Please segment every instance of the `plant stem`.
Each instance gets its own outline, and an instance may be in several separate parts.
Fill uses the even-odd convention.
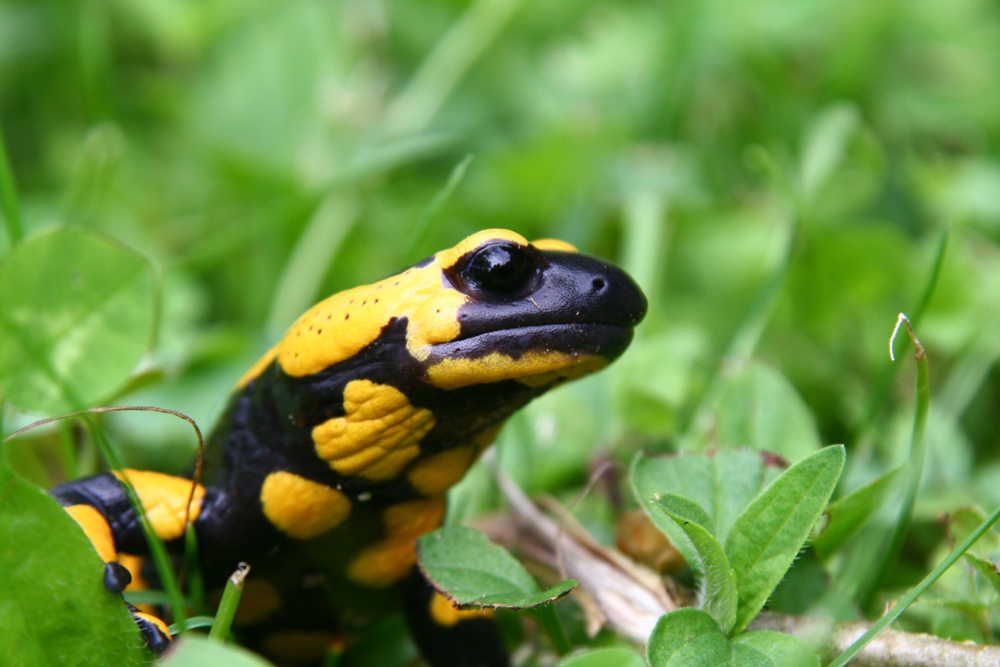
[[[541,628],[553,645],[557,655],[562,656],[567,654],[572,648],[565,630],[557,614],[553,603],[548,603],[526,610],[532,618]]]
[[[903,500],[896,523],[887,548],[879,566],[870,570],[871,574],[859,589],[860,593],[858,601],[862,609],[867,609],[872,602],[877,591],[879,584],[896,564],[912,520],[913,510],[922,479],[926,449],[925,431],[929,406],[929,370],[926,352],[915,335],[908,319],[902,312],[897,320],[896,331],[903,322],[916,348],[915,357],[917,366],[916,389],[916,404],[911,444],[907,459],[909,463],[909,474]]]
[[[228,636],[242,593],[244,581],[250,570],[250,566],[242,561],[235,572],[228,579],[213,623],[209,634],[209,638],[223,643]]]

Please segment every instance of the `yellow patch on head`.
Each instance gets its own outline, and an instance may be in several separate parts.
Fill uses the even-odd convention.
[[[462,621],[478,618],[493,618],[493,613],[492,609],[479,608],[475,609],[458,609],[450,599],[436,591],[432,595],[429,604],[430,615],[436,624],[446,627],[451,627]]]
[[[578,252],[577,248],[571,244],[557,239],[540,239],[532,242],[532,245],[541,250],[548,251],[573,252],[573,253]]]
[[[188,504],[193,482],[183,478],[149,471],[124,470],[113,472],[120,479],[126,478],[134,488],[156,535],[163,540],[168,541],[182,536],[185,530],[185,518],[189,519],[192,523],[198,518],[205,489],[200,484],[195,487],[193,498],[189,509]]]
[[[433,428],[435,421],[432,413],[427,409],[414,407],[403,393],[391,386],[378,384],[367,380],[354,380],[346,385],[344,392],[344,416],[330,419],[313,429],[312,434],[317,454],[339,473],[352,476],[360,476],[376,481],[392,479],[419,453],[419,441]]]
[[[512,231],[501,229],[488,229],[476,233],[468,237],[454,247],[436,254],[437,261],[442,268],[451,268],[466,254],[487,243],[497,241],[508,241],[525,247],[529,245],[528,241],[522,236]]]
[[[404,317],[408,319],[407,332],[408,348],[450,341],[460,332],[456,312],[468,298],[445,282],[439,263],[433,261],[426,266],[411,269],[372,285],[362,286],[336,294],[321,302],[308,311],[293,325],[277,348],[277,358],[283,370],[290,376],[300,377],[316,373],[336,363],[349,359],[376,340],[391,319]]]
[[[65,510],[83,530],[86,536],[104,562],[117,561],[117,554],[110,526],[104,517],[93,506],[79,504],[65,507]]]
[[[277,471],[268,475],[262,486],[260,496],[264,513],[268,520],[284,533],[296,539],[308,539],[316,537],[341,524],[350,514],[351,502],[344,494],[330,487],[286,471]]]
[[[375,341],[392,318],[407,318],[407,349],[416,360],[423,361],[430,355],[428,346],[451,341],[460,333],[457,310],[468,301],[468,297],[459,291],[445,278],[443,270],[452,267],[461,257],[487,242],[497,240],[510,241],[527,246],[527,241],[520,235],[504,230],[485,230],[467,238],[453,248],[437,253],[428,265],[411,269],[371,285],[359,287],[336,294],[321,302],[304,314],[289,330],[276,349],[276,356],[283,371],[293,377],[307,376],[350,358]]]
[[[439,497],[406,502],[386,508],[382,518],[386,537],[375,544],[364,549],[347,565],[347,576],[355,582],[372,587],[383,587],[388,586],[406,577],[416,563],[415,542],[418,537],[439,527],[444,517],[445,507],[445,497]]]
[[[459,358],[445,359],[428,368],[427,376],[432,386],[450,390],[474,384],[489,384],[505,380],[515,379],[529,386],[540,386],[558,379],[573,378],[588,374],[606,365],[607,360],[597,356],[583,355],[553,351],[527,352],[517,359],[498,352],[494,352],[479,358]]]

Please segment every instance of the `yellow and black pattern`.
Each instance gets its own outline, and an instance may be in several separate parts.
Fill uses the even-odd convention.
[[[510,414],[555,385],[601,368],[625,351],[646,308],[645,298],[631,279],[620,269],[582,255],[558,240],[531,244],[514,232],[487,229],[393,277],[329,297],[305,313],[278,344],[240,380],[210,445],[214,483],[198,490],[190,515],[197,530],[205,577],[225,576],[239,560],[247,560],[283,604],[271,604],[253,620],[279,631],[329,633],[349,618],[373,617],[411,585],[415,538],[439,526],[445,514],[444,493],[464,475]],[[142,539],[116,477],[103,475],[57,487],[53,492],[81,524],[106,562],[114,563],[117,552],[145,553]],[[183,507],[192,482],[153,473],[125,471],[151,515],[155,531],[170,544],[183,533]],[[421,619],[411,619],[414,629],[434,620],[427,603],[407,604]],[[468,663],[431,656],[434,666],[456,666]]]

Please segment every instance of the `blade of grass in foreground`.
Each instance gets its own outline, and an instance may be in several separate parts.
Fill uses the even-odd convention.
[[[213,623],[208,638],[221,642],[225,642],[227,638],[242,594],[244,582],[250,570],[250,565],[241,562],[234,573],[228,579]]]
[[[929,405],[929,372],[926,352],[915,335],[909,320],[904,314],[900,313],[890,344],[890,353],[892,357],[892,344],[900,326],[905,323],[908,333],[916,348],[915,357],[917,364],[916,393],[916,405],[911,445],[907,457],[909,464],[909,474],[903,500],[896,523],[887,548],[878,567],[872,568],[870,576],[863,582],[857,601],[863,610],[869,607],[878,589],[879,582],[883,581],[889,570],[895,566],[902,548],[903,541],[910,526],[916,499],[922,478],[926,448],[925,432]]]
[[[922,474],[925,449],[925,431],[929,402],[929,373],[926,353],[915,334],[908,319],[901,312],[890,340],[890,353],[892,357],[892,344],[900,326],[904,323],[916,349],[917,372],[916,387],[917,391],[913,435],[909,459],[911,463],[910,474],[898,521],[880,567],[874,570],[877,574],[867,582],[868,588],[863,591],[865,604],[869,602],[874,595],[878,583],[896,561],[912,517],[912,513]],[[843,653],[830,663],[827,667],[842,667],[861,651],[874,637],[897,618],[975,543],[1000,517],[1000,507],[968,537],[968,538],[913,589],[896,604],[863,635]]]
[[[944,572],[948,570],[984,534],[1000,519],[1000,506],[983,523],[925,578],[913,589],[891,608],[866,632],[845,651],[827,665],[827,667],[843,667],[861,651],[870,641],[899,617],[916,599],[930,588]]]

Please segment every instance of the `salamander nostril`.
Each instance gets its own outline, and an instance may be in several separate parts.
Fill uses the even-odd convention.
[[[606,283],[603,278],[595,278],[592,282],[592,288],[594,292],[598,292],[604,289]]]

